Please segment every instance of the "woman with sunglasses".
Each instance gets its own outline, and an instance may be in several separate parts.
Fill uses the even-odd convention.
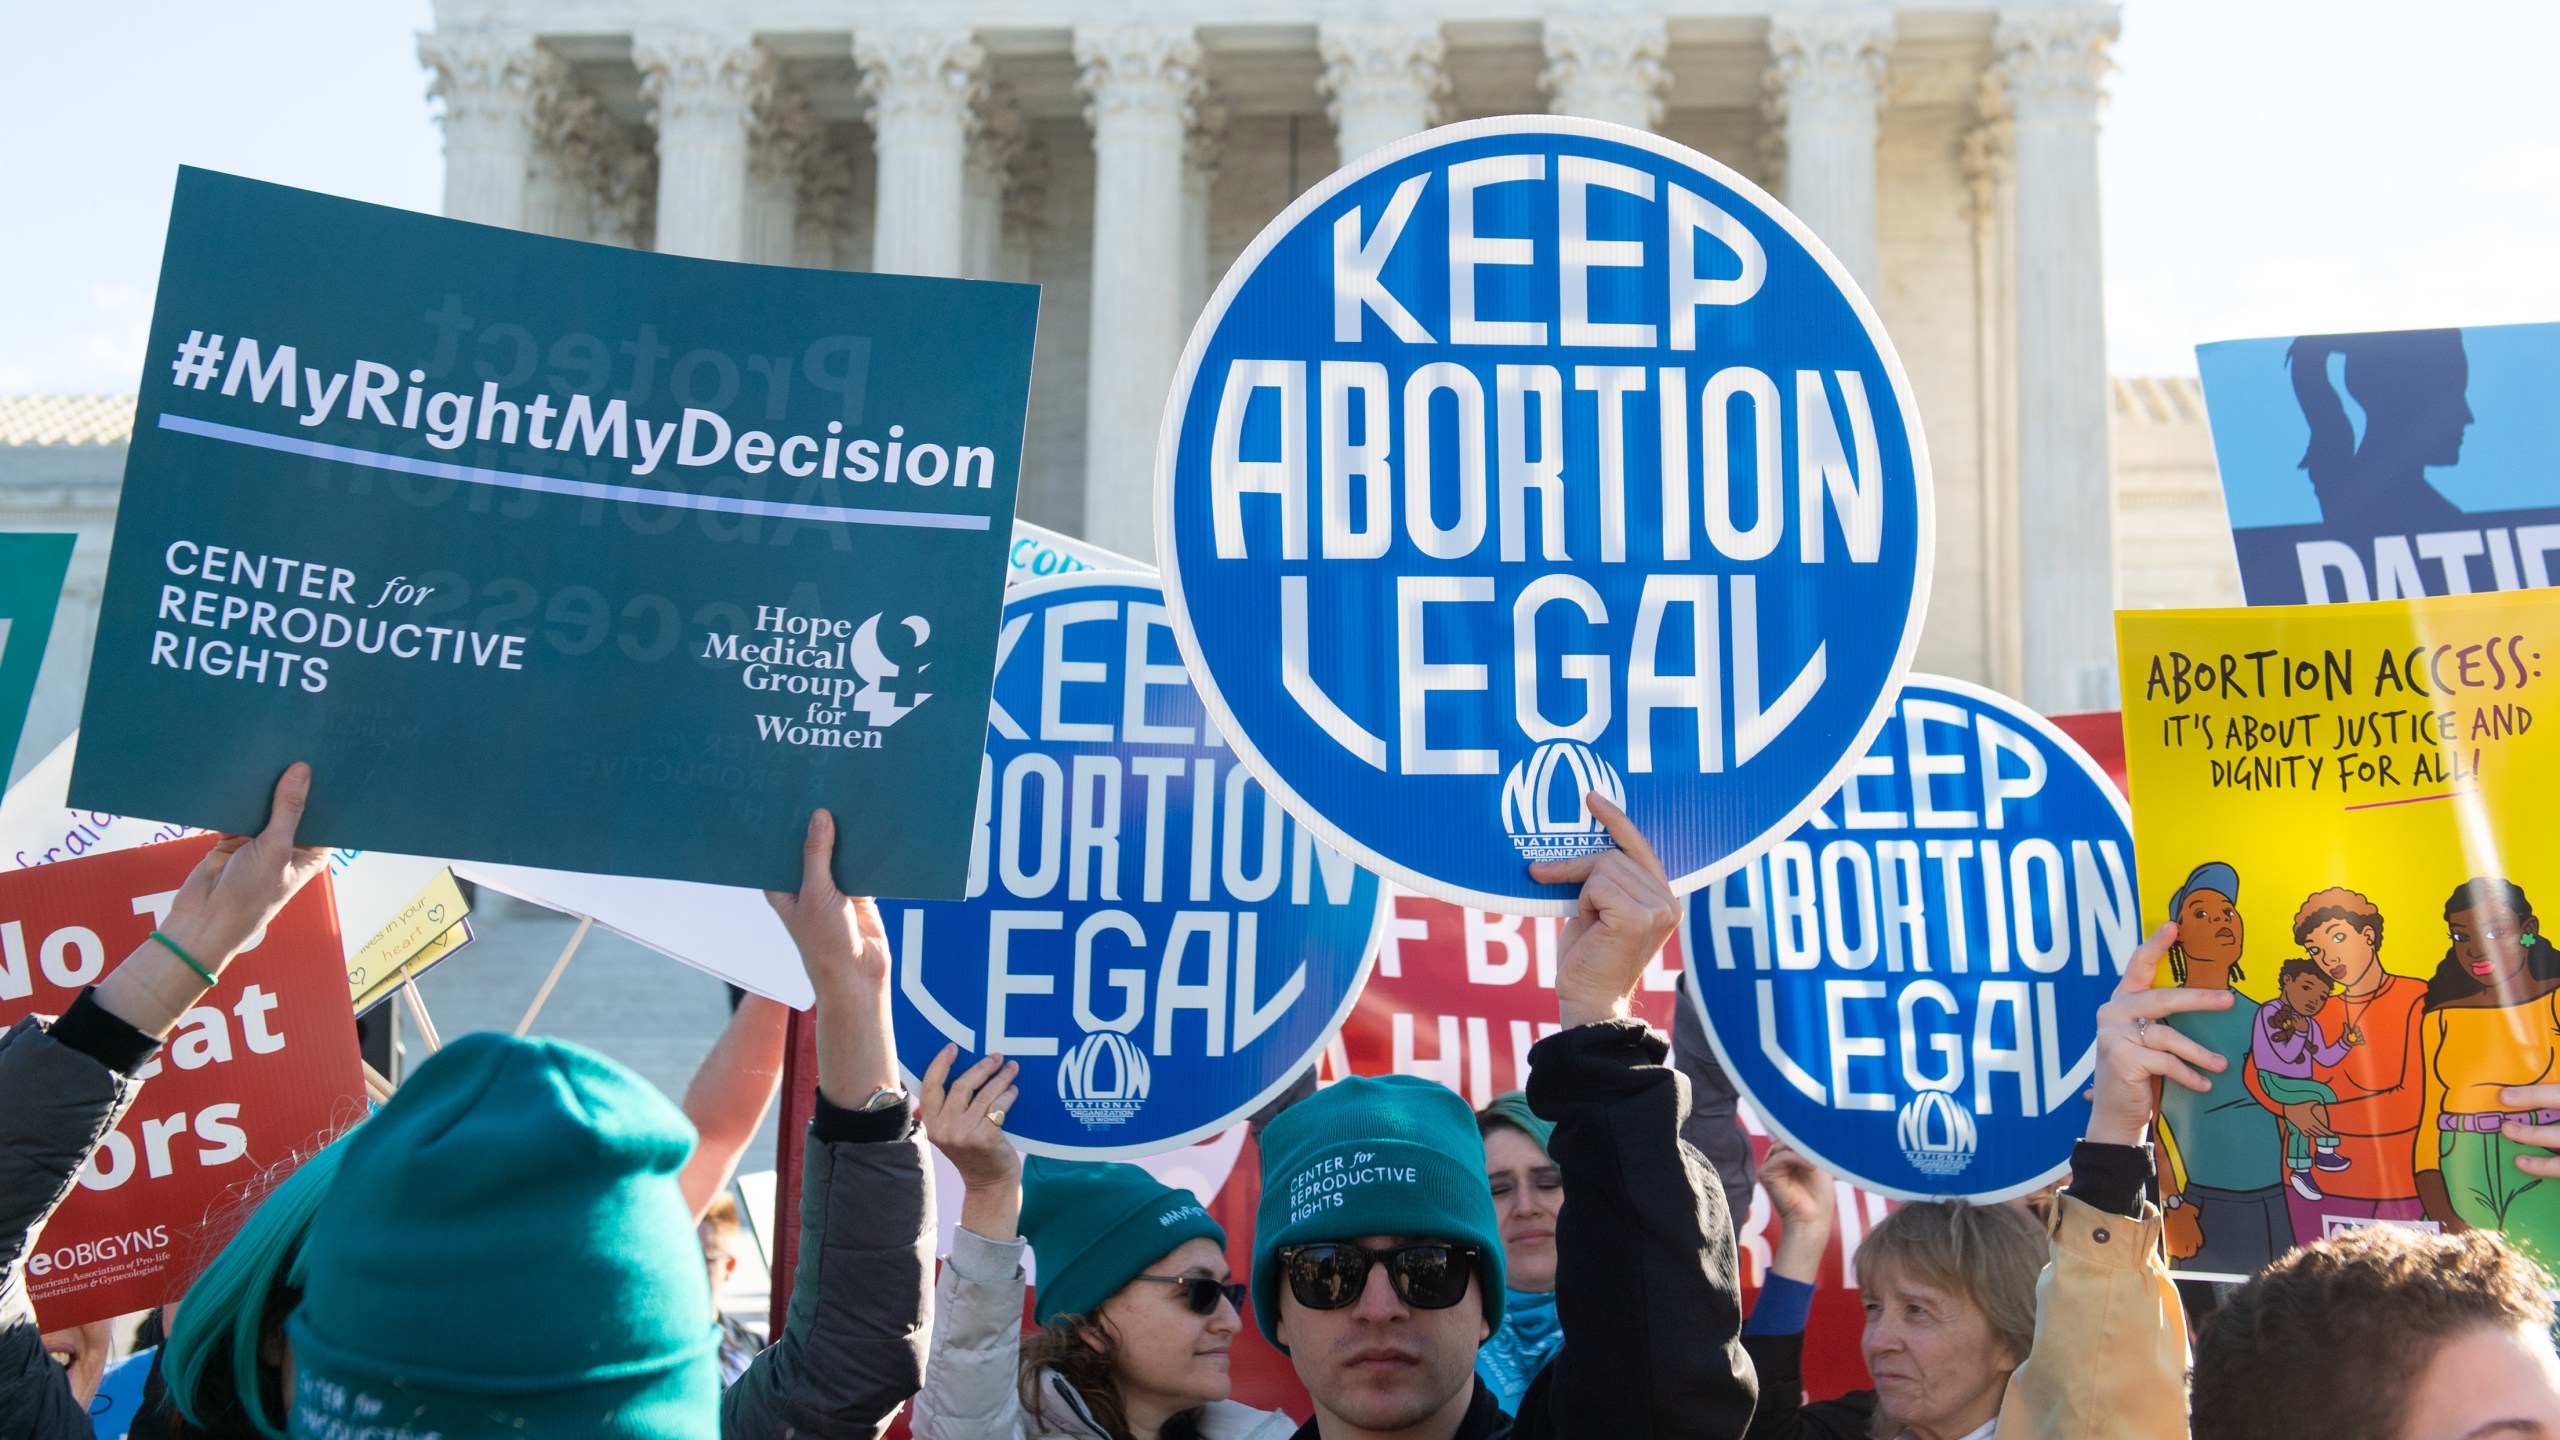
[[[1285,1440],[1298,1426],[1284,1413],[1261,1411],[1230,1401],[1229,1346],[1239,1330],[1246,1287],[1232,1282],[1223,1233],[1190,1193],[1165,1186],[1137,1166],[1021,1159],[1001,1129],[1018,1068],[991,1055],[953,1076],[957,1050],[947,1047],[922,1076],[919,1095],[927,1136],[959,1172],[965,1186],[960,1225],[941,1271],[926,1380],[912,1413],[914,1440]],[[1036,1332],[1022,1333],[1023,1251],[1028,1246],[1037,1264]]]

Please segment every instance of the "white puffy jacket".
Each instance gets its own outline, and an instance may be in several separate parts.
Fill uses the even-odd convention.
[[[1024,1410],[1017,1385],[1025,1285],[1021,1263],[1026,1241],[991,1241],[961,1227],[937,1281],[934,1326],[923,1386],[911,1409],[913,1440],[1110,1440],[1065,1378],[1044,1370],[1039,1382],[1051,1400],[1037,1417]],[[1206,1405],[1198,1420],[1201,1440],[1289,1440],[1300,1425],[1283,1412],[1258,1410],[1231,1400]]]

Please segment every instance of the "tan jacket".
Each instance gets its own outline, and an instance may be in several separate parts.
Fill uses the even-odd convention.
[[[2011,1377],[1996,1431],[1997,1440],[2183,1440],[2187,1435],[2188,1339],[2184,1311],[2163,1259],[2161,1211],[2146,1202],[2141,1220],[2096,1209],[2066,1194],[2057,1198],[2053,1216],[2053,1257],[2039,1278],[2037,1326],[2031,1356]]]

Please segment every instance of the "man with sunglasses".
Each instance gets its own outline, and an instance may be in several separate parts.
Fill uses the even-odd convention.
[[[1741,1436],[1757,1398],[1751,1369],[1737,1341],[1741,1318],[1732,1225],[1714,1171],[1678,1138],[1686,1092],[1662,1041],[1629,1016],[1641,975],[1677,922],[1679,909],[1649,844],[1621,810],[1596,794],[1586,800],[1618,848],[1531,867],[1538,881],[1582,885],[1578,914],[1567,926],[1555,980],[1562,1030],[1530,1050],[1529,1104],[1555,1127],[1549,1150],[1564,1177],[1555,1304],[1569,1342],[1530,1385],[1514,1421],[1473,1373],[1477,1350],[1503,1316],[1504,1260],[1473,1112],[1452,1090],[1412,1076],[1345,1079],[1279,1115],[1265,1130],[1251,1292],[1261,1330],[1290,1356],[1316,1410],[1294,1440],[1498,1440],[1588,1436],[1603,1440]]]

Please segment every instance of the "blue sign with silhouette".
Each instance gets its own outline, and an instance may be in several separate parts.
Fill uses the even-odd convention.
[[[1799,821],[1873,735],[1917,642],[1933,549],[1930,475],[1916,402],[1868,300],[1801,221],[1719,162],[1647,132],[1568,117],[1516,116],[1450,125],[1373,152],[1309,190],[1240,256],[1197,324],[1170,394],[1158,455],[1157,554],[1182,651],[1211,715],[1258,778],[1320,836],[1391,880],[1455,903],[1521,913],[1570,914],[1574,887],[1533,882],[1529,865],[1608,846],[1584,799],[1595,792],[1624,804],[1685,892],[1732,868]]]
[[[2560,377],[2560,324],[2539,324],[2251,339],[2199,346],[2199,366],[2246,598],[2251,605],[2376,600],[2547,586],[2560,560],[2560,411],[2549,398]]]
[[[1022,1065],[1005,1129],[1024,1151],[1064,1158],[1129,1159],[1201,1140],[1251,1115],[1308,1067],[1357,997],[1385,910],[1383,885],[1293,821],[1221,741],[1184,674],[1159,587],[1148,577],[1089,572],[1026,582],[1011,589],[1004,608],[964,901],[880,903],[896,974],[894,1017],[900,1064],[912,1079],[948,1044],[974,1058],[995,1053]]]
[[[1688,897],[1680,931],[1689,995],[1724,1066],[1775,1132],[1826,1169],[1864,1188],[1905,1198],[1964,1196],[1987,1202],[2037,1190],[2063,1171],[2087,1123],[2098,1008],[2113,991],[2140,936],[2129,812],[2114,786],[2087,754],[2038,714],[2001,694],[1945,677],[1913,675],[1902,688],[1884,732],[1807,824],[1747,866]]]

